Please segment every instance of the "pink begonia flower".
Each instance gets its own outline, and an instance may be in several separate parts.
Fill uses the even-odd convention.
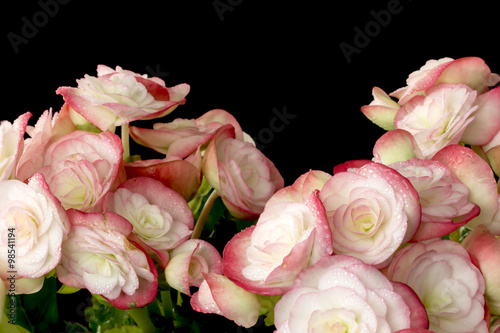
[[[133,233],[159,256],[164,269],[168,261],[168,251],[178,246],[191,236],[194,225],[194,220],[192,212],[185,199],[177,192],[154,179],[146,177],[139,177],[130,179],[120,184],[116,191],[108,193],[105,203],[105,209],[125,217],[133,226]]]
[[[156,296],[158,284],[156,269],[152,260],[141,247],[127,239],[133,227],[125,218],[112,212],[98,213],[86,213],[73,209],[67,211],[72,228],[67,240],[63,242],[61,263],[57,267],[57,276],[62,283],[75,288],[87,288],[91,294],[98,294],[104,297],[115,307],[122,309],[141,307],[150,303]]]
[[[2,197],[0,204],[0,233],[2,237],[0,241],[0,251],[2,255],[0,259],[1,272],[0,276],[4,281],[9,275],[8,271],[15,271],[16,279],[27,278],[22,280],[42,278],[40,284],[35,283],[34,289],[43,284],[43,276],[56,267],[60,260],[62,243],[66,238],[70,230],[70,224],[65,211],[59,202],[51,193],[42,175],[38,173],[29,179],[28,185],[18,180],[8,180],[0,181],[0,190]],[[8,253],[14,253],[14,266],[8,269]],[[7,235],[11,232],[15,235],[9,238],[14,242],[15,248],[9,246]],[[16,283],[16,294],[21,292]],[[7,252],[12,248],[16,252]]]
[[[310,171],[299,176],[292,185],[283,188],[279,190],[270,198],[266,204],[266,206],[271,205],[277,202],[287,201],[304,202],[311,196],[315,190],[321,190],[326,182],[331,178],[331,175],[325,172],[318,170],[310,170]]]
[[[407,87],[399,89],[388,95],[379,88],[375,87],[373,91],[374,100],[368,105],[363,106],[360,110],[373,122],[388,131],[398,127],[393,124],[400,105],[406,108],[425,97],[439,85],[464,85],[475,91],[478,97],[473,106],[478,106],[478,110],[463,133],[462,139],[465,143],[473,145],[483,145],[492,139],[493,135],[500,130],[500,105],[498,87],[493,90],[497,92],[488,92],[488,88],[496,85],[500,80],[500,75],[491,73],[489,68],[481,58],[475,57],[467,57],[455,60],[448,58],[436,60],[429,60],[421,69],[410,74],[407,80]],[[393,96],[399,99],[397,103],[389,97]]]
[[[392,284],[380,271],[356,258],[344,255],[324,256],[319,262],[300,273],[291,290],[287,292],[275,306],[275,324],[277,333],[322,332],[327,330],[333,332],[385,332],[389,333],[408,328],[428,328],[426,319],[411,323],[411,312],[418,309],[409,307],[402,296],[395,291]],[[412,304],[422,306],[415,295]]]
[[[200,286],[199,290],[191,297],[190,303],[193,309],[198,312],[218,314],[225,317],[230,320],[234,321],[238,325],[247,328],[254,326],[257,322],[260,314],[261,305],[257,295],[247,291],[237,285],[225,276],[214,273],[202,273],[205,279]]]
[[[123,150],[120,138],[111,132],[102,132],[98,134],[84,131],[75,131],[60,138],[50,145],[44,156],[44,166],[38,171],[43,173],[52,192],[61,202],[65,209],[75,208],[84,211],[102,211],[103,199],[114,183],[122,167],[122,156]]]
[[[432,159],[440,162],[448,167],[457,178],[469,188],[469,200],[480,207],[480,214],[468,222],[465,226],[471,230],[480,225],[485,225],[490,231],[496,235],[500,235],[500,220],[494,219],[499,206],[499,196],[497,188],[497,184],[490,166],[477,154],[472,149],[459,145],[452,145],[444,148],[435,155]]]
[[[397,162],[405,161],[414,158],[424,159],[424,157],[415,139],[411,133],[405,130],[400,129],[396,129],[384,133],[376,142],[373,149],[373,154],[374,156],[373,161],[387,165]]]
[[[431,240],[410,244],[397,251],[386,272],[386,276],[392,281],[404,282],[416,292],[427,311],[430,325],[429,329],[438,333],[451,332],[455,333],[464,332],[476,333],[488,332],[485,307],[485,282],[480,270],[472,263],[469,253],[457,242],[437,238]]]
[[[206,241],[199,239],[191,239],[186,241],[174,249],[170,255],[170,260],[165,270],[165,277],[168,284],[173,288],[187,295],[191,296],[190,287],[192,286],[199,287],[205,279],[203,274],[207,273],[222,274],[222,257],[216,248]]]
[[[201,184],[202,179],[201,164],[201,155],[199,151],[184,160],[177,157],[167,157],[163,159],[159,159],[141,160],[125,164],[125,169],[127,178],[142,177],[149,177],[157,180],[161,182],[166,186],[181,194],[186,201],[190,201],[196,194]]]
[[[361,107],[361,110],[365,116],[375,124],[384,129],[388,131],[395,129],[394,123],[394,119],[398,111],[401,106],[396,102],[389,97],[383,90],[377,87],[373,87],[372,93],[374,100],[368,105]]]
[[[235,139],[235,131],[233,126],[228,124],[221,127],[209,145],[203,158],[202,171],[208,182],[222,199],[229,212],[236,218],[240,219],[255,220],[262,212],[266,203],[273,194],[284,186],[284,180],[275,165],[259,150],[250,143]]]
[[[399,104],[403,105],[413,97],[432,87],[437,81],[441,74],[447,67],[453,63],[454,59],[446,57],[438,60],[430,59],[418,70],[410,73],[406,81],[407,85],[406,87],[397,89],[397,90],[388,95],[399,99]]]
[[[223,255],[223,268],[224,274],[241,287],[248,291],[268,296],[281,295],[291,288],[296,277],[300,271],[314,264],[322,257],[332,253],[331,236],[323,205],[318,197],[318,192],[316,189],[305,202],[287,201],[280,201],[267,206],[255,225],[248,228],[235,235],[226,245]]]
[[[13,123],[6,121],[0,121],[0,180],[12,179],[16,179],[16,168],[24,146],[24,136],[28,122],[32,115],[29,111],[18,117]]]
[[[414,137],[425,159],[430,158],[438,151],[444,147],[451,144],[458,144],[466,128],[473,120],[473,113],[478,109],[478,105],[474,105],[477,93],[468,86],[460,84],[456,85],[446,84],[442,84],[433,87],[426,91],[426,96],[417,96],[412,99],[401,108],[399,110],[395,118],[395,124],[396,128],[405,130],[411,133]]]
[[[197,119],[183,119],[179,118],[169,123],[157,123],[153,125],[153,129],[148,129],[130,126],[130,134],[133,139],[140,144],[148,147],[168,156],[175,156],[180,158],[184,158],[196,151],[196,149],[208,143],[213,137],[218,128],[226,124],[231,124],[235,129],[235,138],[243,141],[243,132],[238,122],[231,114],[224,110],[220,109],[215,109],[205,113]]]
[[[479,267],[485,280],[486,286],[486,300],[491,314],[493,315],[500,316],[500,238],[496,237],[487,230],[485,226],[478,226],[468,235],[461,244],[478,262]]]
[[[75,126],[70,119],[67,105],[64,105],[60,111],[53,114],[51,109],[44,112],[38,119],[35,126],[27,126],[26,132],[31,137],[24,139],[24,149],[17,166],[16,177],[23,181],[27,179],[37,172],[43,165],[43,158],[46,150],[50,144],[59,138],[76,130]]]
[[[148,78],[146,74],[140,75],[117,66],[115,70],[101,64],[97,68],[97,77],[86,75],[83,79],[77,80],[78,88],[68,87],[59,87],[55,93],[62,95],[66,103],[75,111],[103,131],[140,119],[152,119],[161,117],[171,112],[179,105],[185,103],[185,98],[191,87],[187,84],[180,84],[170,88],[166,87],[164,81],[156,77]]]
[[[488,144],[500,130],[500,87],[498,87],[478,96],[474,104],[477,106],[477,110],[474,114],[474,118],[470,124],[466,128],[461,138],[461,142],[470,145],[482,146]]]
[[[397,171],[409,180],[417,191],[419,196],[422,212],[421,223],[417,233],[413,236],[412,241],[421,241],[437,237],[442,237],[456,230],[480,213],[479,206],[469,201],[469,188],[454,176],[450,169],[438,161],[419,159],[415,158],[407,161],[390,164],[389,166]]]
[[[418,229],[420,224],[421,211],[418,194],[411,182],[393,169],[382,164],[371,162],[353,172],[342,172],[335,174],[324,186],[320,193],[320,198],[325,207],[332,235],[333,249],[334,253],[350,255],[361,259],[366,263],[383,267],[400,245],[410,240]]]
[[[419,94],[433,86],[440,83],[465,84],[469,86],[480,94],[486,92],[488,86],[495,86],[500,80],[500,76],[491,72],[490,68],[486,64],[483,59],[476,57],[465,57],[460,59],[444,58],[437,60],[430,60],[417,71],[410,74],[407,80],[408,87],[400,88],[389,95],[399,99],[399,104],[403,105],[414,96]]]

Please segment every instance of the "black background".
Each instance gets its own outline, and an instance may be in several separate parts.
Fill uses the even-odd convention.
[[[169,87],[183,82],[192,85],[186,103],[160,122],[166,122],[178,118],[195,118],[213,108],[222,108],[234,114],[246,132],[255,137],[270,124],[274,109],[285,110],[296,117],[265,146],[264,152],[276,165],[284,177],[287,185],[309,169],[320,169],[331,173],[335,165],[351,159],[371,159],[373,143],[383,132],[360,113],[360,107],[371,102],[371,88],[378,86],[389,92],[403,86],[409,73],[421,67],[427,60],[451,57],[477,56],[483,58],[494,72],[500,72],[498,26],[500,16],[494,1],[420,1],[416,0],[350,1],[329,2],[325,1],[252,1],[248,0],[120,1],[71,0],[52,8],[52,15],[42,14],[44,4],[55,0],[9,2],[3,5],[3,35],[2,54],[5,60],[2,71],[2,119],[13,121],[20,114],[30,110],[35,116],[29,123],[34,125],[38,116],[49,107],[58,112],[63,103],[62,97],[54,93],[59,86],[76,86],[76,80],[87,74],[95,76],[97,65],[118,66],[140,73],[160,76]],[[399,13],[392,14],[388,23],[371,32],[370,40],[347,60],[339,46],[342,41],[355,46],[355,28],[376,27],[373,14],[395,4]],[[38,23],[37,31],[15,48],[9,38],[15,35],[22,37],[25,23]]]
[[[150,75],[156,73],[170,86],[185,82],[192,86],[186,103],[160,122],[166,122],[176,118],[194,118],[213,108],[222,108],[234,114],[246,132],[257,138],[262,129],[268,128],[275,108],[296,116],[281,132],[275,134],[262,151],[277,165],[288,185],[310,168],[331,172],[334,165],[351,159],[371,158],[373,143],[384,132],[366,119],[360,111],[362,105],[370,103],[372,86],[378,86],[389,92],[403,86],[409,73],[421,67],[427,60],[445,57],[459,58],[472,55],[482,57],[494,72],[500,72],[498,49],[498,25],[500,16],[492,1],[430,1],[390,0],[365,2],[345,1],[331,3],[315,1],[308,2],[231,0],[185,1],[92,1],[71,0],[52,8],[52,16],[40,14],[43,9],[42,3],[54,3],[55,0],[11,2],[6,5],[2,55],[6,54],[3,70],[3,97],[2,118],[12,121],[21,113],[31,111],[35,116],[30,122],[33,126],[37,116],[50,107],[57,112],[63,103],[61,96],[54,94],[58,86],[76,86],[76,80],[87,74],[95,76],[97,64],[123,68]],[[347,61],[339,46],[342,41],[355,46],[355,28],[372,28],[369,42]],[[8,36],[23,36],[25,21],[39,25],[35,34],[17,46],[17,54]],[[374,13],[385,9],[393,5],[399,13],[391,14],[389,23],[374,30]]]

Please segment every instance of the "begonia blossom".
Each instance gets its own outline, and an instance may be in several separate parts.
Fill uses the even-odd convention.
[[[223,255],[223,268],[224,274],[237,284],[246,290],[268,296],[280,295],[289,290],[300,271],[312,265],[322,257],[332,253],[331,236],[323,205],[318,197],[318,192],[316,189],[305,202],[287,201],[279,201],[267,206],[255,225],[248,228],[235,235],[226,245]]]
[[[85,288],[92,293],[103,296],[114,306],[121,309],[135,308],[147,305],[155,298],[158,285],[157,272],[152,259],[146,254],[144,250],[127,238],[134,227],[123,217],[113,212],[97,213],[86,213],[73,209],[69,209],[68,214],[72,228],[67,240],[63,243],[61,264],[57,266],[57,277],[63,283],[74,288]]]
[[[8,271],[16,271],[16,278],[36,279],[41,278],[33,288],[37,289],[40,281],[43,285],[43,276],[55,268],[61,258],[61,246],[70,231],[70,224],[65,211],[59,202],[51,193],[43,175],[38,173],[29,179],[27,184],[16,179],[0,181],[0,190],[2,197],[0,204],[0,233],[2,237],[0,241],[0,251],[2,255],[0,259],[1,272],[0,276],[4,281],[9,274]],[[16,258],[13,265],[14,269],[7,269],[7,258]],[[21,294],[21,289],[17,287],[16,292]],[[12,255],[8,257],[7,252]],[[12,236],[7,237],[8,233]]]
[[[191,296],[190,286],[199,287],[205,279],[203,274],[207,273],[222,274],[222,257],[214,246],[204,240],[198,239],[191,239],[184,242],[173,250],[170,255],[170,260],[165,270],[166,281],[171,287],[180,291],[187,295]]]
[[[45,153],[43,165],[38,171],[43,173],[52,192],[61,202],[65,209],[75,208],[84,211],[102,211],[104,197],[114,184],[122,169],[122,158],[123,148],[119,137],[110,132],[102,132],[98,134],[84,131],[75,131],[60,138],[51,144]]]
[[[55,93],[62,95],[66,103],[75,111],[103,131],[140,119],[152,119],[161,117],[171,112],[179,105],[185,103],[185,98],[191,87],[185,83],[172,87],[166,87],[164,81],[156,77],[148,78],[146,74],[140,75],[128,70],[124,70],[119,66],[114,69],[101,64],[97,68],[97,77],[88,75],[77,81],[79,87],[60,87]]]
[[[30,136],[24,140],[24,149],[18,163],[16,173],[16,177],[23,181],[27,179],[37,172],[43,165],[44,154],[51,143],[63,136],[76,130],[76,126],[71,122],[67,105],[64,105],[59,112],[52,114],[52,109],[45,111],[38,119],[35,126],[27,126],[26,132]]]
[[[234,127],[228,124],[221,127],[209,145],[203,159],[202,171],[208,182],[222,199],[229,212],[236,218],[252,220],[257,219],[262,212],[267,201],[275,192],[284,186],[284,180],[277,168],[265,155],[252,144],[236,139]]]
[[[438,161],[414,158],[407,161],[394,163],[389,165],[410,181],[418,193],[422,211],[421,223],[419,228],[416,233],[412,238],[413,241],[420,241],[432,238],[444,236],[456,230],[480,213],[479,206],[469,201],[469,188],[454,176],[450,169]]]
[[[421,210],[418,193],[408,180],[396,171],[379,163],[372,162],[365,165],[353,172],[342,172],[334,174],[324,186],[320,193],[320,198],[325,207],[332,235],[333,253],[350,255],[361,259],[368,264],[384,266],[399,246],[410,240],[418,229],[420,224]]]
[[[395,255],[386,272],[386,276],[392,281],[397,281],[405,283],[415,291],[425,307],[429,318],[429,329],[438,333],[453,332],[453,333],[466,332],[475,333],[488,332],[485,308],[485,281],[480,271],[472,262],[468,253],[459,243],[449,240],[443,240],[438,238],[426,241],[410,244],[400,249]]]
[[[471,149],[460,145],[452,145],[440,150],[432,159],[438,161],[447,166],[454,175],[458,179],[468,187],[469,191],[469,200],[480,207],[480,214],[468,222],[465,226],[470,229],[472,229],[480,225],[485,225],[490,231],[496,235],[500,235],[500,220],[496,220],[495,218],[499,205],[499,196],[497,188],[497,183],[493,173],[488,163],[484,160]]]
[[[131,178],[121,184],[118,188],[107,195],[105,203],[105,209],[125,217],[133,226],[133,233],[145,244],[159,255],[164,267],[168,261],[168,252],[181,244],[190,237],[194,226],[194,221],[192,213],[186,201],[179,193],[164,185],[160,181],[146,177]]]
[[[423,329],[427,328],[427,319],[411,322],[411,311],[418,311],[422,306],[417,297],[412,297],[414,309],[410,308],[403,297],[395,291],[393,285],[380,271],[356,258],[344,255],[324,256],[319,262],[300,273],[291,290],[287,292],[275,306],[275,323],[278,333],[297,332],[321,332],[325,331],[342,332],[385,332],[390,333],[409,328]]]
[[[457,85],[446,84],[442,84],[433,87],[426,91],[426,96],[418,96],[413,98],[401,108],[397,112],[394,123],[396,128],[405,130],[411,133],[415,139],[422,153],[425,158],[430,158],[438,151],[447,145],[459,143],[466,128],[473,120],[474,112],[479,108],[475,104],[477,93],[469,87],[461,84]]]
[[[462,245],[477,261],[482,274],[485,280],[486,292],[486,300],[491,314],[494,315],[500,316],[500,237],[497,237],[490,233],[485,226],[479,226],[469,233],[462,243]]]
[[[12,179],[16,179],[16,168],[24,146],[24,136],[28,122],[32,115],[31,113],[27,112],[18,117],[13,123],[6,121],[0,122],[0,180]]]
[[[178,118],[168,123],[157,123],[153,125],[153,129],[140,128],[135,126],[130,126],[130,132],[131,136],[136,142],[153,149],[168,156],[175,156],[180,158],[184,158],[196,151],[196,149],[207,144],[214,136],[217,129],[226,124],[232,125],[235,129],[235,138],[239,140],[243,140],[243,132],[238,122],[231,114],[224,110],[220,109],[215,109],[205,113],[197,119],[184,119]]]

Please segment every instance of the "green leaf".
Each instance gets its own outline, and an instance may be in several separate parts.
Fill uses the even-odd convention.
[[[281,295],[275,296],[267,296],[257,295],[258,298],[261,305],[260,314],[263,315],[267,315],[263,322],[267,325],[265,326],[270,326],[274,325],[274,309],[276,304],[282,297]]]
[[[85,309],[85,316],[89,324],[89,326],[92,332],[104,332],[106,330],[125,325],[133,325],[134,323],[127,310],[118,309],[107,302],[101,295],[93,295],[92,300],[92,306]]]
[[[20,300],[20,304],[24,309],[26,316],[35,332],[51,332],[51,327],[57,324],[59,317],[56,294],[57,282],[56,278],[44,278],[44,284],[41,290],[36,293],[31,294],[21,295]]]
[[[31,333],[30,331],[19,325],[14,325],[9,323],[9,319],[7,317],[5,313],[2,313],[2,317],[0,320],[0,333]]]
[[[117,327],[107,330],[105,330],[104,333],[143,333],[143,330],[140,328],[136,326],[132,326],[129,325],[125,326]]]
[[[63,284],[59,290],[58,289],[57,293],[62,294],[72,294],[80,290],[80,288],[76,288],[66,285]]]
[[[204,176],[202,180],[201,184],[195,196],[188,204],[192,211],[196,221],[197,217],[198,218],[200,211],[200,209],[204,203],[208,198],[209,195],[212,188],[210,184],[208,182]]]
[[[77,124],[76,127],[79,130],[85,131],[87,132],[100,133],[102,132],[98,127],[93,124],[89,122],[87,122],[83,124]]]

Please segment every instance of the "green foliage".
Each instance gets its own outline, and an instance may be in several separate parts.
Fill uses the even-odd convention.
[[[85,316],[89,324],[90,330],[93,332],[105,332],[105,331],[116,327],[120,327],[126,325],[134,326],[134,322],[129,315],[128,311],[119,309],[116,308],[107,302],[100,296],[93,295],[92,300],[92,306],[85,309]]]
[[[45,278],[43,288],[36,293],[16,296],[16,324],[24,328],[30,332],[51,332],[53,327],[58,323],[59,316],[58,311],[56,295],[56,288],[57,280],[53,277],[49,278]]]
[[[57,293],[62,294],[72,294],[79,291],[81,289],[77,288],[74,288],[70,286],[66,285],[63,284],[59,289],[57,292]]]
[[[461,227],[453,232],[441,238],[443,239],[447,239],[455,241],[461,243],[470,232],[471,230],[464,226]]]

